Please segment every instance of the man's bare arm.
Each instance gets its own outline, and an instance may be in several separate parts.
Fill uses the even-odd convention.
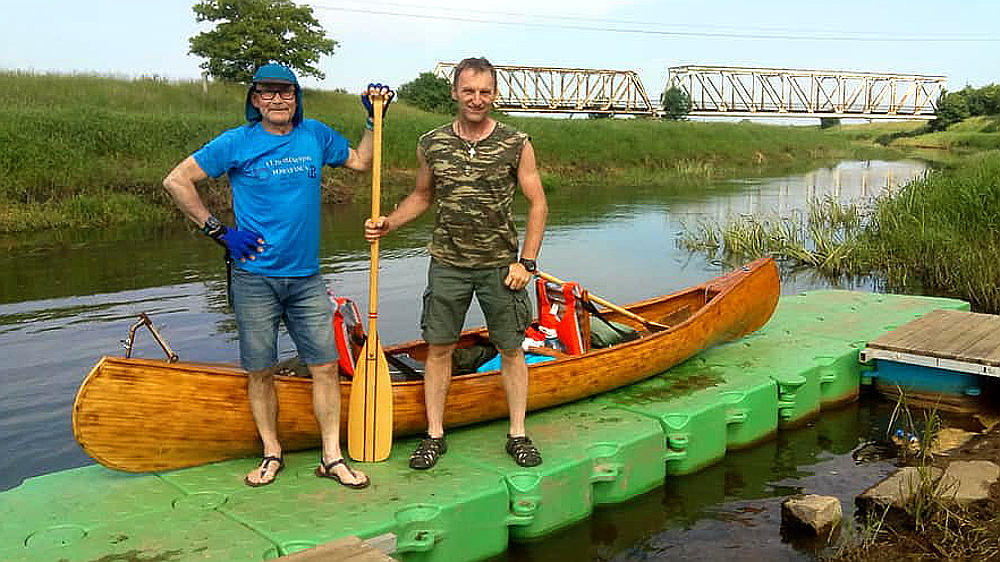
[[[520,257],[533,260],[537,258],[539,253],[548,212],[547,202],[538,170],[532,145],[528,140],[523,147],[517,174],[519,184],[529,206],[526,230]],[[505,284],[513,290],[523,289],[531,280],[533,274],[527,271],[522,264],[515,262],[510,268]]]
[[[524,145],[518,170],[518,181],[522,191],[529,204],[528,217],[525,236],[521,256],[530,259],[536,259],[539,253],[548,213],[547,201],[537,167],[532,144],[528,141]]]
[[[368,219],[365,224],[365,235],[367,240],[371,242],[390,232],[399,228],[423,214],[431,205],[433,201],[434,189],[433,175],[421,150],[418,147],[417,154],[419,169],[417,175],[415,188],[397,207],[388,217],[380,217],[375,221]]]
[[[363,172],[370,170],[372,166],[374,143],[372,131],[365,129],[361,140],[356,149],[349,149],[349,155],[343,166],[354,171]]]
[[[202,201],[196,189],[196,183],[205,180],[208,176],[192,156],[188,156],[169,173],[163,181],[163,186],[168,192],[179,209],[191,220],[201,227],[211,214]]]

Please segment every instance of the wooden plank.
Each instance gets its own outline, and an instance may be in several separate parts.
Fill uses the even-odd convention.
[[[990,315],[948,310],[937,310],[909,323],[870,342],[868,347],[952,359],[993,361],[1000,360],[1000,355],[993,357],[993,353],[1000,344],[1000,317]],[[972,355],[969,350],[977,350]],[[984,355],[984,351],[991,352]]]
[[[933,336],[929,343],[932,349],[937,349],[942,358],[959,359],[967,356],[966,350],[985,338],[989,338],[998,328],[973,317],[953,317],[951,325],[943,326],[939,335]]]
[[[927,334],[938,330],[938,324],[935,320],[935,316],[938,311],[934,311],[921,317],[883,335],[869,343],[869,347],[899,351],[925,347],[922,342],[926,341]]]
[[[981,339],[963,350],[963,354],[965,358],[979,358],[984,362],[991,365],[1000,365],[1000,318],[991,316],[989,321],[984,320],[982,325],[990,327],[990,332],[988,336]]]

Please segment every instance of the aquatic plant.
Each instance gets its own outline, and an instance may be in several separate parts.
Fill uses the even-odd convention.
[[[857,239],[867,219],[867,211],[855,203],[840,204],[834,197],[810,200],[806,212],[795,212],[789,217],[760,217],[745,215],[731,217],[721,226],[702,222],[693,227],[686,227],[679,241],[680,246],[688,250],[721,253],[724,261],[733,264],[769,255],[796,265],[813,267],[826,275],[839,275],[853,271],[858,267]]]
[[[1000,150],[962,159],[960,166],[934,171],[876,199],[868,206],[855,202],[842,203],[831,197],[810,201],[807,211],[784,218],[743,215],[729,218],[721,225],[700,224],[685,230],[678,242],[682,248],[719,254],[730,265],[768,254],[797,266],[813,268],[827,276],[872,275],[881,280],[888,291],[915,292],[962,298],[970,302],[975,311],[1000,313]]]

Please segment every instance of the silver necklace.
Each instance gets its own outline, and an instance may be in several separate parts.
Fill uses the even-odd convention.
[[[463,132],[460,124],[456,126],[458,136],[465,146],[470,160],[475,158],[477,151],[478,143],[482,141],[485,137],[472,141],[466,140],[463,136]]]

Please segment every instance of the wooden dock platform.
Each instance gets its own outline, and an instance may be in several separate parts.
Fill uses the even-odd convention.
[[[982,409],[983,403],[981,399],[983,376],[1000,378],[1000,316],[963,311],[938,309],[871,340],[858,356],[861,362],[874,366],[874,371],[866,377],[880,393],[891,399],[900,399],[900,394],[905,394],[908,403],[920,407],[933,408],[960,414],[970,414]]]
[[[860,354],[861,362],[867,362],[878,359],[963,373],[1000,377],[1000,316],[955,310],[939,309],[910,322],[869,342]]]

